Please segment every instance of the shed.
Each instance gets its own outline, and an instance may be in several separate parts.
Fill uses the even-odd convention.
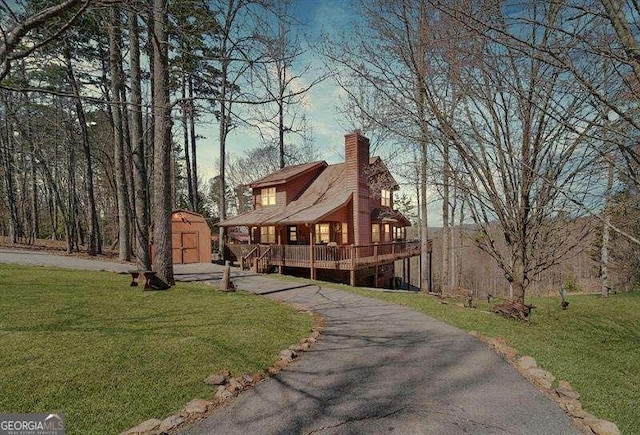
[[[172,212],[171,224],[172,226],[172,251],[174,264],[195,263],[210,263],[212,259],[211,234],[211,230],[204,216],[194,212],[183,210],[176,210]]]

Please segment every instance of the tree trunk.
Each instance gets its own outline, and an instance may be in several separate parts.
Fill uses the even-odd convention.
[[[442,175],[443,179],[442,216],[443,225],[442,238],[442,265],[441,288],[441,293],[446,294],[450,292],[450,271],[451,233],[449,217],[449,207],[450,209],[449,198],[450,194],[449,183],[450,179],[449,174],[449,147],[448,140],[445,138],[443,145],[443,164]]]
[[[188,84],[189,110],[188,114],[189,116],[189,126],[191,147],[191,151],[190,155],[191,159],[191,177],[192,189],[194,201],[193,205],[194,211],[198,211],[200,204],[198,189],[197,160],[197,153],[195,125],[195,107],[193,89],[193,76],[190,74]]]
[[[119,260],[124,261],[129,261],[131,256],[129,236],[130,232],[127,208],[129,204],[127,196],[127,187],[124,148],[123,125],[121,107],[119,100],[121,96],[122,78],[120,72],[120,31],[121,21],[119,8],[115,7],[109,9],[110,22],[109,29],[109,54],[111,74],[110,87],[111,109],[113,122],[114,144],[114,159],[118,216]]]
[[[613,185],[614,173],[614,168],[613,164],[610,160],[608,163],[607,184],[605,194],[605,201],[603,213],[603,224],[601,250],[601,295],[606,298],[609,296],[608,270],[609,258],[609,251],[610,232],[611,218],[610,211],[611,193]]]
[[[168,44],[166,28],[167,16],[167,0],[154,0],[153,5],[154,38],[153,49],[153,75],[154,79],[153,92],[154,145],[153,204],[154,240],[155,254],[153,258],[153,265],[156,272],[156,277],[168,285],[174,285],[172,253],[171,202],[171,157],[172,153],[171,140],[171,117],[169,97],[169,87]]]
[[[5,195],[9,209],[9,238],[12,244],[18,243],[21,235],[21,228],[15,195],[16,191],[13,167],[14,166],[13,157],[15,153],[15,148],[13,144],[14,138],[12,129],[9,123],[5,121],[5,130],[3,135],[0,131],[1,138],[0,147],[0,155],[4,169],[4,177]]]
[[[522,259],[517,256],[513,259],[512,278],[511,284],[512,288],[513,294],[512,300],[517,304],[524,310],[525,285],[526,286],[525,280],[526,280],[525,272],[525,268]]]
[[[181,106],[182,116],[181,123],[182,121],[184,147],[185,163],[185,167],[187,176],[188,198],[189,208],[191,211],[195,211],[195,204],[192,180],[190,152],[189,135],[188,112],[187,93],[186,74],[183,74],[182,81],[182,102]],[[184,46],[183,49],[187,49]]]
[[[130,54],[131,82],[131,133],[133,172],[133,184],[135,203],[135,215],[134,224],[136,228],[135,259],[139,270],[151,270],[151,259],[149,249],[149,228],[150,224],[149,213],[149,197],[147,185],[146,157],[145,146],[143,137],[141,82],[140,54],[138,16],[134,11],[128,11]]]
[[[420,224],[421,246],[421,275],[420,289],[424,292],[428,292],[432,290],[430,262],[429,242],[428,219],[427,192],[427,160],[426,143],[421,144],[420,161]]]
[[[71,55],[68,46],[65,50],[65,55],[67,74],[74,98],[76,114],[80,127],[84,155],[86,162],[86,175],[87,195],[89,210],[88,228],[89,230],[89,240],[87,246],[87,252],[90,256],[101,252],[101,241],[95,198],[93,179],[93,171],[91,151],[88,128],[82,101],[80,97],[79,89],[71,63]]]

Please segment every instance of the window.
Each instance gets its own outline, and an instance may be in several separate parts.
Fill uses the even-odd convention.
[[[345,222],[343,222],[341,226],[342,226],[342,230],[341,234],[342,238],[342,244],[348,244],[349,239],[348,228],[348,224]]]
[[[275,242],[275,226],[266,226],[264,227],[260,227],[260,243],[269,244],[274,244]]]
[[[326,223],[321,223],[323,224],[316,224],[315,228],[316,238],[316,242],[317,244],[324,243],[328,243],[331,241],[330,238],[330,224]]]
[[[391,207],[391,201],[392,195],[391,191],[387,190],[382,190],[381,193],[381,205],[384,206]]]
[[[288,241],[291,242],[297,242],[297,227],[295,226],[289,226],[288,229]]]
[[[267,206],[276,205],[276,190],[275,186],[270,188],[263,188],[261,191],[261,202],[262,206]]]
[[[379,243],[380,241],[380,224],[372,224],[371,237],[372,242],[375,243]]]
[[[387,241],[391,241],[391,237],[390,226],[389,224],[384,224],[384,240]]]

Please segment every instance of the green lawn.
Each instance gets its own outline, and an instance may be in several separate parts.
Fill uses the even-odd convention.
[[[617,294],[606,300],[596,295],[569,296],[570,305],[568,310],[561,311],[559,298],[538,298],[527,300],[537,306],[529,323],[508,320],[484,311],[488,308],[486,302],[477,301],[478,309],[461,308],[451,303],[444,305],[438,303],[436,298],[420,294],[384,292],[327,284],[354,293],[403,305],[468,331],[475,330],[487,336],[501,336],[522,354],[534,356],[540,366],[552,372],[558,380],[567,379],[580,394],[583,407],[591,414],[616,422],[623,434],[640,434],[640,292]]]
[[[117,433],[149,418],[162,418],[178,411],[191,399],[212,397],[212,389],[202,382],[207,375],[228,368],[234,374],[262,371],[277,359],[279,351],[309,335],[312,327],[311,317],[265,298],[242,292],[222,293],[207,285],[180,284],[167,292],[147,292],[129,286],[129,276],[107,273],[68,271],[55,269],[0,265],[0,412],[65,412],[69,434]]]

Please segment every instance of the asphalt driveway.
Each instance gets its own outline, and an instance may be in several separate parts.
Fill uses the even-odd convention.
[[[237,287],[280,300],[300,304],[326,317],[325,332],[313,348],[274,377],[246,391],[229,403],[214,411],[212,415],[183,430],[181,434],[283,434],[287,433],[368,434],[577,434],[568,417],[550,400],[517,373],[515,369],[477,340],[460,330],[403,307],[316,285],[304,286],[263,276],[236,272],[233,279]],[[129,270],[132,266],[38,253],[31,256],[26,252],[0,249],[0,262],[112,270]],[[220,268],[213,265],[176,266],[176,279],[214,281],[219,278]]]

